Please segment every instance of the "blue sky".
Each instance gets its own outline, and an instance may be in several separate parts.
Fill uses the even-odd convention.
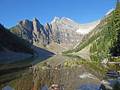
[[[24,19],[28,19],[32,20],[35,17],[37,17],[43,25],[44,24],[47,22],[50,22],[55,16],[62,17],[67,17],[72,19],[80,23],[87,23],[92,21],[97,20],[103,17],[107,11],[108,12],[111,9],[115,7],[115,4],[116,0],[0,0],[0,23],[4,24],[7,27],[11,27],[15,25],[16,25],[17,22]]]

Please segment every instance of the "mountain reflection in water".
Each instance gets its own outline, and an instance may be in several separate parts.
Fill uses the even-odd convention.
[[[40,66],[39,64],[38,68],[36,65],[28,69],[24,70],[24,72],[18,72],[19,76],[16,78],[7,82],[6,83],[1,85],[1,89],[6,86],[8,85],[13,88],[15,89],[13,90],[42,90],[44,86],[45,87],[49,88],[54,84],[60,85],[59,86],[60,88],[64,90],[94,90],[98,88],[98,86],[100,83],[99,79],[95,78],[91,78],[87,77],[85,78],[81,78],[79,77],[85,73],[89,73],[89,72],[86,68],[81,66],[82,67],[75,67],[77,66],[70,68],[66,67],[66,68],[61,65],[57,65],[57,67],[53,67],[49,65],[47,66]],[[10,79],[9,74],[8,76],[4,76],[7,78],[9,77]],[[17,74],[13,73],[14,76]],[[91,89],[92,88],[94,89]]]

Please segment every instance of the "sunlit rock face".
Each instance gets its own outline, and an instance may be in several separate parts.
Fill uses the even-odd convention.
[[[46,40],[47,36],[46,38],[47,34],[43,25],[41,24],[40,24],[39,20],[38,20],[35,18],[34,17],[33,24],[33,33],[32,31],[33,39],[33,44],[37,45],[41,44],[42,45],[46,45],[47,40],[46,42]]]
[[[75,22],[68,18],[62,17],[63,18],[55,17],[51,23],[52,27],[53,34],[55,42],[59,43],[60,44],[65,47],[69,47],[73,46],[79,42],[80,42],[81,38],[82,40],[83,35],[80,34],[75,31],[79,28],[79,24]]]
[[[16,34],[20,37],[21,37],[26,40],[30,42],[34,45],[38,46],[39,45],[46,45],[47,43],[47,33],[43,25],[41,23],[40,25],[39,19],[38,21],[35,17],[33,20],[34,21],[26,20],[28,19],[19,22],[15,27],[11,28],[11,32],[15,33]]]
[[[64,17],[60,18],[61,17],[55,17],[51,23],[52,27],[53,35],[56,37],[54,37],[56,42],[62,44],[64,46],[68,47],[72,46],[72,47],[82,40],[83,37],[91,31],[99,24],[100,20],[93,22],[85,24],[80,24],[68,18]]]
[[[16,27],[15,30],[17,31],[14,33],[18,33],[18,35],[24,39],[28,40],[30,43],[32,40],[32,33],[33,27],[32,22],[26,19],[27,20],[20,21]]]
[[[53,39],[53,35],[52,28],[51,24],[47,23],[45,26],[46,33],[47,37],[46,35],[47,39],[47,44],[50,44],[51,43]]]

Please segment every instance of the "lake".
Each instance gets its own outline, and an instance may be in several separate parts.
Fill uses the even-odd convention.
[[[15,90],[43,90],[44,87],[49,88],[54,84],[56,84],[60,86],[61,88],[61,90],[94,90],[98,89],[100,85],[100,81],[99,77],[98,77],[93,73],[91,73],[95,71],[91,69],[84,65],[85,64],[77,65],[73,64],[72,67],[67,67],[63,64],[67,61],[70,60],[72,60],[70,61],[79,59],[77,58],[68,57],[60,55],[56,55],[54,56],[43,60],[39,58],[30,58],[26,60],[14,62],[14,63],[4,65],[4,63],[1,67],[0,80],[0,88],[10,87],[14,89]]]

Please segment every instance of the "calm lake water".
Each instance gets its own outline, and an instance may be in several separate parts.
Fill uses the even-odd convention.
[[[0,79],[0,86],[1,90],[4,88],[3,90],[7,90],[6,88],[11,89],[9,88],[13,88],[13,90],[45,90],[43,89],[44,87],[48,88],[52,86],[50,85],[56,84],[60,86],[61,88],[61,90],[98,90],[100,84],[100,80],[95,76],[88,71],[84,66],[76,66],[71,68],[63,67],[63,63],[67,58],[67,60],[69,59],[68,57],[58,56],[54,56],[41,62],[39,62],[37,61],[42,61],[39,59],[35,59],[37,60],[33,62],[35,63],[37,62],[37,64],[33,66],[31,66],[31,63],[33,59],[30,59],[22,62],[12,63],[12,64],[4,66],[4,67],[8,67],[9,65],[9,69],[11,66],[11,69],[7,70],[7,68],[2,74],[1,72]],[[18,67],[14,69],[12,69],[12,68],[13,66]],[[27,64],[28,64],[26,67],[25,66]],[[24,66],[24,69],[23,67]]]

